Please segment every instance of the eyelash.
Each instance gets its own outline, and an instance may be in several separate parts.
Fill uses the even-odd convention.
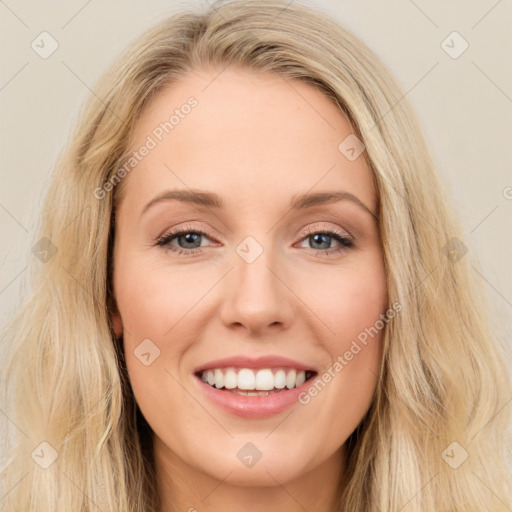
[[[327,249],[319,250],[308,248],[314,252],[328,257],[354,247],[352,239],[338,230],[332,228],[318,229],[307,228],[300,241],[302,241],[316,234],[326,235],[341,243],[340,247],[333,249]],[[190,255],[194,255],[202,252],[202,248],[184,249],[170,245],[171,241],[181,235],[192,233],[202,235],[210,239],[212,239],[208,232],[189,226],[185,226],[165,234],[158,238],[155,245],[161,246],[170,251],[179,255],[183,254]]]

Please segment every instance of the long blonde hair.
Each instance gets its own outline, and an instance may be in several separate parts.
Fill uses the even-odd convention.
[[[127,377],[122,346],[113,333],[110,315],[114,304],[111,292],[113,221],[121,187],[97,197],[125,161],[132,129],[145,105],[160,89],[180,79],[188,70],[233,65],[256,71],[269,71],[314,85],[335,102],[365,146],[364,155],[373,174],[379,197],[379,223],[387,275],[389,301],[401,303],[402,311],[386,326],[382,363],[375,396],[367,415],[347,441],[348,465],[339,510],[346,512],[429,511],[478,512],[512,505],[505,457],[512,456],[507,428],[510,410],[506,405],[512,390],[495,331],[491,331],[487,300],[470,265],[477,266],[470,251],[465,254],[464,237],[436,171],[415,115],[390,72],[360,40],[329,17],[297,3],[288,4],[283,0],[219,1],[203,12],[179,12],[138,38],[94,88],[65,150],[59,159],[45,201],[38,238],[43,255],[32,264],[31,292],[3,336],[2,407],[9,448],[1,475],[0,509],[8,511],[157,511],[159,506],[151,450],[151,431],[138,410]]]

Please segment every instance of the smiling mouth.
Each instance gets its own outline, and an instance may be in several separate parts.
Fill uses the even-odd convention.
[[[197,372],[195,375],[205,383],[214,388],[219,390],[247,396],[265,396],[285,391],[299,387],[317,375],[317,371],[308,371],[285,367],[279,368],[267,368],[257,369],[228,367],[226,368],[214,368]]]

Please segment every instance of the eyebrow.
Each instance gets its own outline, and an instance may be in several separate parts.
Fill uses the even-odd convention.
[[[220,196],[214,193],[195,189],[181,190],[177,189],[163,192],[155,197],[145,205],[141,213],[142,216],[151,206],[164,201],[174,200],[215,209],[223,209],[223,202]],[[293,196],[290,202],[290,209],[295,210],[300,210],[326,204],[330,204],[341,201],[349,201],[357,205],[362,209],[376,218],[378,216],[373,212],[356,196],[346,191],[335,191],[331,192],[308,193],[297,196]]]

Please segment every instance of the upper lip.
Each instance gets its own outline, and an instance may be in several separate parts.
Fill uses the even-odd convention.
[[[290,367],[300,370],[316,372],[314,367],[286,357],[274,355],[261,356],[263,357],[253,358],[246,356],[234,356],[207,362],[196,368],[193,373],[196,373],[211,369],[228,367],[251,368],[271,368]]]

